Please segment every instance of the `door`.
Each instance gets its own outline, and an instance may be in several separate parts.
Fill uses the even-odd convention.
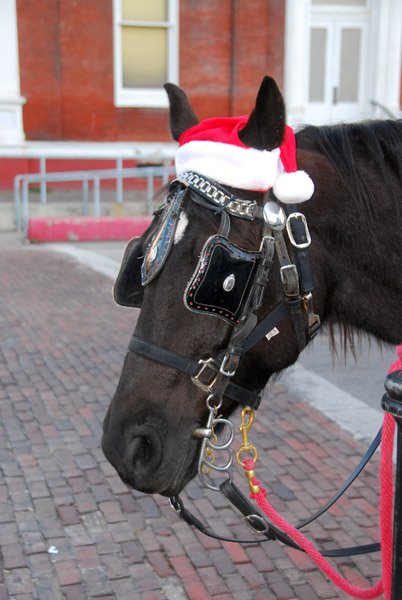
[[[356,120],[365,116],[369,111],[369,93],[368,84],[371,54],[368,47],[368,34],[370,14],[369,0],[345,0],[341,2],[326,0],[312,0],[312,7],[309,46],[309,59],[308,80],[305,119],[307,123],[324,123]]]

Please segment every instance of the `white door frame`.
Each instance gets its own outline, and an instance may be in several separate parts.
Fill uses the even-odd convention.
[[[25,139],[23,128],[22,111],[22,106],[26,100],[20,94],[20,84],[18,50],[17,15],[16,0],[2,0],[1,7],[0,30],[0,143],[2,145],[13,144],[21,142]]]
[[[376,24],[370,31],[370,56],[372,79],[369,83],[370,99],[384,105],[396,115],[400,116],[401,74],[402,2],[398,0],[383,0],[372,2],[371,23]],[[305,123],[305,116],[308,80],[309,58],[309,45],[311,18],[311,0],[286,0],[284,86],[284,93],[287,106],[287,121],[292,125]],[[365,118],[378,116],[379,112],[374,109]]]

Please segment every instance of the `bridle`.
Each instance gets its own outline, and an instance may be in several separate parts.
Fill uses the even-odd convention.
[[[317,333],[320,327],[320,320],[313,310],[313,296],[314,286],[312,268],[308,249],[311,239],[304,214],[287,207],[288,213],[269,195],[263,209],[256,201],[240,199],[218,184],[192,172],[186,172],[172,182],[166,213],[161,226],[148,247],[142,265],[142,284],[147,285],[160,271],[168,257],[177,220],[185,194],[189,192],[192,200],[198,204],[221,215],[221,224],[218,234],[207,240],[198,266],[190,283],[211,272],[210,246],[217,247],[232,258],[237,253],[237,264],[229,266],[240,267],[248,260],[253,262],[252,275],[241,290],[242,302],[237,314],[235,322],[222,307],[209,306],[210,312],[216,309],[214,314],[235,324],[226,348],[216,356],[195,361],[133,335],[129,345],[130,350],[190,375],[194,383],[204,391],[220,398],[224,395],[242,405],[258,408],[260,395],[240,387],[231,381],[244,354],[267,336],[275,336],[275,328],[290,314],[292,318],[300,352]],[[261,221],[262,237],[258,252],[246,252],[228,241],[230,230],[230,215],[248,221]],[[279,261],[284,297],[270,313],[259,322],[255,313],[262,305],[264,293],[276,251]],[[206,307],[195,304],[191,307],[190,290],[186,291],[187,308],[206,313]],[[292,257],[288,252],[284,237],[285,230],[292,248]]]
[[[317,333],[320,327],[320,319],[313,309],[314,280],[309,251],[311,240],[305,216],[293,204],[281,205],[270,191],[265,194],[263,207],[253,200],[241,199],[222,186],[194,172],[185,172],[172,182],[160,226],[146,250],[141,269],[142,286],[147,285],[162,269],[170,252],[184,197],[190,196],[192,201],[221,216],[219,233],[206,241],[198,264],[184,295],[184,301],[189,310],[213,314],[232,324],[233,329],[226,347],[215,356],[196,361],[133,335],[129,344],[130,351],[184,373],[191,377],[194,384],[207,394],[208,419],[206,425],[197,429],[194,434],[202,439],[198,473],[209,488],[221,490],[235,507],[240,510],[253,530],[264,535],[267,540],[278,539],[290,546],[301,549],[287,535],[264,519],[255,509],[233,482],[230,473],[233,455],[230,445],[233,438],[233,424],[217,414],[225,396],[243,406],[243,415],[249,414],[249,422],[243,421],[244,432],[254,417],[253,411],[259,406],[261,395],[237,385],[232,380],[244,354],[262,340],[276,335],[278,326],[287,316],[291,316],[300,352]],[[229,242],[231,217],[261,222],[261,243],[258,251],[247,251]],[[278,260],[284,297],[267,316],[258,322],[256,312],[261,308],[275,254]],[[344,493],[368,462],[381,441],[381,429],[361,462],[345,484],[317,514],[297,526],[302,527],[320,516]],[[207,530],[200,521],[185,508],[180,497],[170,498],[173,509],[189,524],[212,537],[226,539]],[[324,556],[342,556],[379,551],[379,543],[323,552]],[[228,450],[230,460],[223,466],[214,466],[209,458],[212,446],[215,450]],[[209,483],[206,466],[229,476],[218,486]],[[227,426],[231,432],[226,443],[219,445],[214,431],[217,426]],[[214,284],[217,265],[224,274],[222,289]],[[232,292],[239,280],[241,284],[229,302],[224,294]],[[229,540],[243,542],[254,542],[257,540]],[[215,296],[209,297],[212,286]]]

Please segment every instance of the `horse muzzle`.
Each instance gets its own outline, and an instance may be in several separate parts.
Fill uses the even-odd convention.
[[[125,429],[123,433],[118,434],[107,415],[104,425],[104,432],[102,438],[102,449],[108,461],[113,465],[123,482],[129,487],[145,493],[169,496],[178,494],[186,484],[196,473],[196,455],[199,444],[191,436],[191,430],[185,437],[182,432],[166,434],[167,427],[165,422],[153,419],[151,423],[132,424]],[[187,437],[187,443],[183,442]],[[190,429],[195,430],[193,425]]]

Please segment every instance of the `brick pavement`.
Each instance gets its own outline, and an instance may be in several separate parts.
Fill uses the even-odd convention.
[[[0,600],[82,600],[89,599],[118,600],[210,600],[332,600],[349,597],[337,591],[304,555],[273,542],[243,546],[219,542],[202,536],[177,519],[164,497],[152,497],[127,490],[106,461],[99,446],[102,420],[120,374],[125,348],[134,325],[134,311],[113,305],[110,280],[42,246],[0,247],[0,412],[0,547],[1,551]],[[258,474],[269,491],[273,505],[294,523],[316,510],[345,479],[364,451],[364,447],[309,407],[290,396],[276,384],[265,395],[252,435],[260,451]],[[331,548],[333,543],[345,545],[377,541],[378,458],[329,515],[308,527],[308,535],[322,547]],[[183,497],[187,505],[219,533],[239,536],[250,535],[249,529],[218,494],[203,490],[194,480]],[[340,571],[355,583],[376,582],[381,570],[379,554],[335,561]],[[235,481],[246,490],[241,478]]]

